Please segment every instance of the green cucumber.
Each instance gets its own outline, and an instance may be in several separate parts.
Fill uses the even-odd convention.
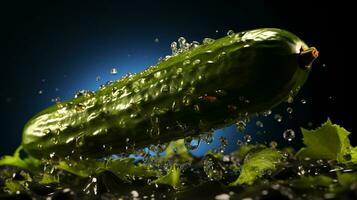
[[[28,121],[23,132],[22,146],[27,153],[38,158],[56,155],[61,158],[68,156],[101,157],[109,154],[127,152],[131,149],[141,148],[153,144],[162,143],[181,138],[192,136],[229,125],[237,121],[240,117],[253,115],[269,109],[295,95],[307,78],[313,60],[319,55],[315,48],[310,48],[294,34],[284,30],[272,28],[264,28],[234,34],[188,49],[161,62],[135,75],[125,77],[110,84],[93,93],[87,93],[79,97],[65,101],[44,110]]]

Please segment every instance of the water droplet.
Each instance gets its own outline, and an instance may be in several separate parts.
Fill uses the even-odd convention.
[[[86,90],[80,90],[76,92],[74,97],[77,98],[84,96],[91,96],[89,95],[93,94],[93,92]]]
[[[200,59],[195,59],[197,60],[194,60],[192,64],[195,65],[199,64],[201,62]]]
[[[159,43],[159,38],[155,38],[154,41],[155,43]]]
[[[290,107],[289,106],[286,110],[290,115],[293,111],[294,110]]]
[[[243,136],[245,137],[243,138],[246,143],[250,143],[252,140],[252,139],[251,135],[247,134]]]
[[[236,123],[237,129],[236,127],[237,132],[244,132],[246,128],[246,123],[242,120],[240,120],[236,122]]]
[[[294,130],[290,129],[288,129],[284,131],[283,134],[283,138],[288,141],[290,142],[291,141],[295,138],[295,134]]]
[[[322,64],[322,67],[326,67],[326,64]]]
[[[301,99],[301,103],[304,104],[308,103],[307,102],[305,99]]]
[[[207,133],[205,134],[201,136],[200,135],[200,139],[204,141],[205,143],[210,144],[213,142],[214,138],[212,134],[213,133]]]
[[[228,145],[228,141],[227,138],[222,136],[221,138],[220,136],[220,144],[223,146],[227,146]]]
[[[163,85],[161,88],[161,92],[168,92],[169,90],[169,86],[167,85]]]
[[[230,195],[228,194],[222,193],[224,194],[220,194],[215,196],[215,200],[229,200],[230,199]]]
[[[288,103],[293,103],[294,100],[292,96],[289,96],[287,100]]]
[[[118,72],[116,68],[114,66],[111,70],[111,74],[114,75],[116,75]]]
[[[56,103],[60,102],[61,98],[59,97],[54,97],[56,98],[52,98],[51,101],[52,102]]]
[[[237,145],[241,146],[241,145],[245,144],[240,140],[237,140]]]
[[[182,73],[183,70],[180,66],[178,69],[177,67],[176,74],[178,74]]]
[[[84,111],[86,107],[84,104],[80,103],[79,103],[75,105],[74,108],[76,111],[81,112],[79,111]]]
[[[178,40],[180,50],[181,49],[185,49],[186,41],[187,40],[183,37],[179,37]]]
[[[263,112],[263,116],[265,117],[269,116],[272,112],[271,110],[268,110]]]
[[[233,37],[234,33],[234,31],[232,30],[228,30],[227,35],[227,36],[232,37]]]
[[[183,63],[184,66],[190,64],[190,60],[185,60]]]
[[[279,114],[275,114],[274,117],[274,119],[278,122],[282,122],[282,116]]]
[[[46,128],[42,131],[44,132],[42,133],[46,135],[51,133],[51,129],[47,128]]]
[[[69,138],[64,142],[68,144],[69,143],[73,141],[74,139],[74,137],[71,137]]]
[[[99,76],[96,76],[96,81],[100,81],[101,80],[101,76],[97,75]]]
[[[134,190],[130,192],[133,198],[138,198],[139,197],[139,193],[135,190]]]
[[[229,155],[225,155],[222,157],[222,161],[225,162],[230,162],[230,156]]]
[[[192,41],[191,46],[193,48],[195,48],[199,46],[201,44],[197,41]]]
[[[43,94],[43,92],[44,91],[40,90],[38,92],[39,95]]]
[[[225,96],[227,94],[226,91],[219,89],[215,91],[216,93],[217,94],[221,96]]]
[[[260,128],[263,128],[264,124],[260,121],[258,121],[260,120],[256,121],[256,126]]]
[[[219,30],[215,30],[216,33],[219,33]]]
[[[214,39],[210,38],[204,38],[203,40],[203,44],[210,44],[214,42]]]
[[[223,50],[219,55],[218,57],[221,58],[225,56],[226,54],[225,50],[224,52]]]
[[[176,55],[178,52],[177,48],[177,44],[175,41],[171,43],[170,48],[171,46],[172,55]]]
[[[184,96],[182,100],[183,105],[188,106],[191,104],[191,100],[188,96]]]
[[[51,154],[49,155],[51,159],[54,158],[55,154],[55,152],[51,152],[53,153],[49,153]]]
[[[194,110],[197,112],[201,111],[200,110],[200,109],[199,105],[195,104],[194,106]]]
[[[189,150],[193,150],[198,148],[200,143],[200,139],[192,139],[191,137],[187,137],[184,139],[185,147]]]

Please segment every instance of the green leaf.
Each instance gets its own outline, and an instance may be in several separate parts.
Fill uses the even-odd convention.
[[[83,160],[79,162],[71,161],[60,161],[58,165],[54,166],[58,169],[60,169],[71,173],[81,177],[88,177],[91,175],[95,174],[98,168],[102,168],[104,165],[104,163],[96,161],[97,160]]]
[[[347,163],[357,164],[357,147],[353,147],[353,149],[352,147],[350,153],[351,159],[347,161],[349,162]]]
[[[187,161],[191,161],[193,159],[191,155],[187,149],[184,142],[184,139],[178,139],[180,140],[170,142],[165,151],[165,155],[162,157],[165,159],[170,159],[176,156],[177,156],[182,159]]]
[[[263,145],[259,144],[246,144],[241,146],[240,145],[239,149],[231,153],[231,155],[241,159],[245,159],[244,158],[251,150],[261,148],[267,148]]]
[[[291,180],[289,184],[292,187],[299,189],[316,189],[319,187],[329,187],[332,183],[333,185],[333,179],[327,176],[321,175],[317,176],[300,176],[299,178]]]
[[[181,172],[179,168],[174,165],[170,168],[170,169],[166,175],[162,176],[155,180],[150,183],[153,184],[162,184],[169,185],[176,189],[177,188],[180,186],[180,178]]]
[[[296,157],[303,158],[321,159],[332,160],[336,160],[341,163],[347,161],[344,159],[344,155],[347,154],[348,150],[350,147],[350,142],[348,138],[349,132],[343,128],[333,123],[328,119],[322,126],[315,130],[311,130],[301,129],[303,136],[303,142],[307,146],[299,150]]]
[[[52,174],[44,173],[41,180],[38,182],[41,184],[59,183],[59,176],[57,175]]]
[[[16,150],[12,156],[7,156],[9,155],[3,156],[0,160],[0,166],[7,166],[5,165],[11,166],[15,166],[24,169],[26,169],[33,172],[36,171],[40,170],[41,161],[34,158],[30,156],[24,159],[23,160],[20,156],[20,151],[22,150],[22,146],[19,146]]]
[[[357,173],[337,173],[337,178],[339,183],[344,187],[348,187],[352,184],[355,183],[357,183]]]
[[[241,173],[237,180],[229,185],[232,186],[241,185],[244,184],[251,185],[255,182],[254,181],[261,177],[268,171],[275,171],[277,167],[277,165],[281,164],[284,158],[281,153],[280,154],[277,150],[268,148],[263,148],[265,149],[258,149],[251,151],[249,151],[247,155],[245,157],[243,165],[241,169]]]
[[[111,160],[106,164],[105,169],[112,172],[113,173],[119,178],[125,181],[129,181],[128,177],[142,177],[140,178],[157,177],[159,174],[159,172],[150,168],[149,167],[142,164],[135,164],[133,158],[122,158],[124,159]]]
[[[12,194],[17,194],[18,192],[25,191],[27,189],[24,185],[25,181],[17,181],[8,179],[8,180],[5,181],[5,184],[4,189],[7,193]]]

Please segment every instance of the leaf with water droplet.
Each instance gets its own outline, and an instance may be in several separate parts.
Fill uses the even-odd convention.
[[[56,168],[59,169],[66,171],[81,177],[88,177],[93,174],[95,174],[95,173],[98,168],[102,168],[104,167],[104,163],[95,161],[96,160],[83,160],[79,162],[78,162],[74,160],[63,160],[59,162],[58,165],[55,165]]]
[[[42,176],[41,180],[38,182],[41,184],[48,184],[59,183],[59,178],[58,174],[52,174],[44,173]]]
[[[150,183],[153,184],[160,184],[169,185],[176,189],[177,188],[181,185],[180,178],[181,172],[180,168],[176,167],[175,163],[168,171],[166,175],[162,176],[155,180]]]
[[[314,130],[307,130],[303,128],[301,129],[303,136],[303,141],[306,146],[301,149],[297,154],[297,157],[302,158],[320,159],[335,160],[339,162],[346,162],[344,155],[347,154],[351,146],[348,136],[350,133],[344,128],[334,124],[328,119],[322,126]]]
[[[123,159],[109,160],[106,164],[106,165],[104,169],[110,171],[116,175],[116,176],[122,180],[127,182],[131,181],[129,177],[126,175],[130,174],[130,177],[139,177],[144,178],[155,177],[159,176],[159,172],[145,165],[138,163],[140,164],[135,164],[135,160],[132,158],[121,158]]]
[[[257,149],[253,149],[249,151],[245,157],[243,165],[241,168],[241,172],[237,180],[231,183],[230,186],[235,186],[244,184],[251,185],[259,178],[263,176],[268,171],[275,171],[282,162],[284,157],[276,150],[268,148],[259,149],[261,148]]]

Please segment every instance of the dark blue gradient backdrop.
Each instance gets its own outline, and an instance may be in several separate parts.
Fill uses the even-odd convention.
[[[34,114],[54,103],[50,100],[58,97],[62,100],[72,98],[77,90],[95,90],[107,81],[117,79],[129,72],[138,72],[157,62],[158,58],[170,54],[170,43],[182,35],[190,41],[194,40],[201,41],[204,37],[218,38],[225,35],[230,28],[236,32],[263,27],[275,27],[287,29],[295,33],[309,44],[318,48],[322,55],[315,64],[311,77],[294,104],[290,105],[294,110],[290,116],[285,110],[288,105],[285,104],[274,110],[269,118],[254,119],[248,124],[247,131],[253,137],[253,141],[269,141],[274,139],[284,145],[300,145],[300,133],[298,127],[302,126],[307,127],[307,122],[312,122],[314,127],[329,116],[334,121],[349,128],[351,125],[344,114],[343,101],[343,94],[340,90],[328,89],[337,74],[342,74],[341,69],[336,68],[335,61],[330,57],[332,45],[325,44],[330,33],[327,23],[330,11],[328,5],[316,4],[302,1],[292,9],[288,3],[258,0],[246,1],[120,1],[89,1],[85,3],[74,2],[62,3],[30,3],[25,1],[1,5],[1,21],[2,26],[1,39],[1,87],[0,100],[1,116],[0,155],[9,154],[21,143],[21,134],[23,126]],[[229,142],[227,152],[237,148],[236,140],[243,140],[243,134],[236,133],[234,125],[220,130],[216,131],[214,142],[210,145],[202,143],[198,150],[192,151],[196,155],[200,155],[209,149],[218,147],[220,136],[226,136]],[[284,142],[281,132],[290,127],[296,131],[296,139],[289,143]],[[283,117],[283,123],[277,123],[272,117],[279,112]],[[118,68],[118,74],[114,75],[109,73],[113,67]],[[257,120],[263,121],[264,127],[260,128],[255,125]],[[299,102],[303,97],[307,102],[304,106]],[[339,79],[333,82],[344,86]],[[313,19],[306,13],[315,13]],[[95,80],[100,75],[100,80]]]

